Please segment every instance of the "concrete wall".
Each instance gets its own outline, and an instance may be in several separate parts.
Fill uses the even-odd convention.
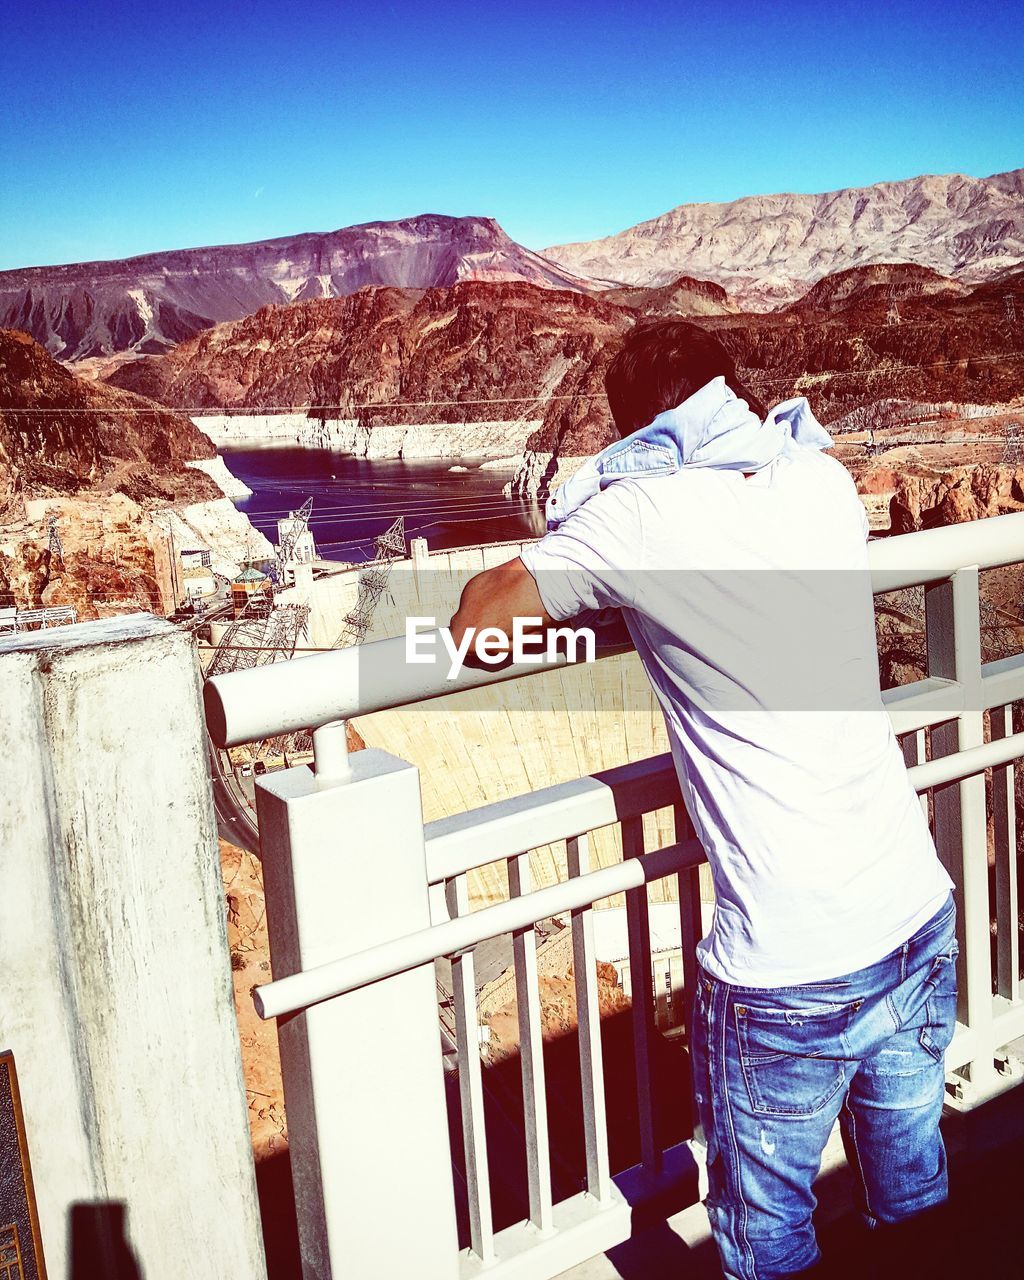
[[[214,1280],[258,1279],[265,1274],[231,982],[214,813],[207,775],[197,671],[191,641],[184,633],[146,614],[0,639],[0,992],[0,1046],[16,1055],[48,1271],[53,1278],[65,1275],[72,1205],[126,1203],[128,1241],[145,1280],[199,1273]],[[112,1274],[110,1261],[97,1256],[93,1275]]]

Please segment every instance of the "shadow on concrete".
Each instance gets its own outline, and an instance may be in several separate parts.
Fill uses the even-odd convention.
[[[853,1207],[853,1179],[844,1165],[821,1177],[816,1187],[819,1205],[815,1221],[822,1254],[822,1266],[802,1274],[818,1280],[959,1280],[1022,1273],[1021,1170],[1024,1165],[1024,1091],[1021,1087],[966,1114],[949,1114],[943,1124],[950,1160],[950,1199],[945,1206],[897,1227],[867,1231]],[[617,1276],[624,1280],[722,1280],[717,1251],[710,1237],[694,1239],[691,1226],[689,1244],[668,1220],[640,1233],[592,1263],[566,1273],[566,1280],[578,1273],[582,1280]],[[693,1208],[687,1217],[703,1212]]]
[[[69,1280],[143,1280],[143,1273],[128,1241],[126,1206],[124,1202],[76,1202],[71,1205],[68,1218],[69,1240],[68,1244]]]
[[[302,1273],[296,1213],[289,1155],[287,1149],[256,1163],[256,1180],[266,1259],[268,1280],[301,1280]]]

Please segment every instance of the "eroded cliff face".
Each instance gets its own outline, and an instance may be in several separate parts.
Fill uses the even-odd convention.
[[[1024,510],[1024,466],[980,464],[941,472],[912,470],[899,475],[890,503],[890,532],[895,534],[907,533]]]
[[[165,614],[174,608],[172,548],[167,525],[171,507],[182,513],[230,505],[213,479],[190,463],[213,464],[213,445],[186,419],[135,395],[76,377],[22,333],[0,331],[0,604],[27,609],[69,604],[83,621],[142,608]],[[232,516],[248,530],[248,521],[231,507]],[[61,548],[51,545],[51,527]]]
[[[131,393],[81,379],[54,360],[42,347],[18,331],[0,329],[0,517],[16,499],[120,492],[138,501],[195,501],[216,495],[216,488],[206,476],[185,468],[185,461],[211,457],[215,452],[207,439],[187,420]]]
[[[320,426],[301,431],[304,443],[327,443],[367,456],[454,456],[460,452],[500,458],[528,448],[583,456],[609,434],[610,422],[603,392],[603,374],[609,358],[635,318],[632,311],[597,298],[529,285],[468,283],[436,290],[365,289],[347,298],[266,309],[245,320],[208,331],[166,355],[122,365],[109,376],[112,384],[141,392],[171,406],[197,410],[225,405],[256,419],[260,411],[310,405],[309,421]]]

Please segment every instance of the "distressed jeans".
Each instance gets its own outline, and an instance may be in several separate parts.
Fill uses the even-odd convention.
[[[868,968],[825,981],[781,989],[743,988],[719,981],[700,969],[695,1004],[693,1062],[697,1107],[708,1145],[708,1213],[726,1276],[733,1280],[770,1280],[808,1269],[820,1259],[811,1219],[816,1202],[812,1188],[833,1123],[839,1118],[846,1153],[857,1180],[859,1207],[869,1226],[901,1222],[947,1199],[946,1159],[939,1125],[944,1095],[944,1054],[955,1028],[956,970],[955,907],[951,900],[907,942]]]

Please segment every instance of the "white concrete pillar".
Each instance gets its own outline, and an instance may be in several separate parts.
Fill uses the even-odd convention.
[[[66,1275],[71,1223],[123,1202],[128,1244],[146,1280],[172,1280],[196,1266],[216,1280],[266,1275],[233,1004],[224,907],[194,647],[186,633],[147,614],[0,638],[0,1048],[13,1050],[17,1064],[48,1274]]]
[[[313,595],[314,585],[313,564],[309,563],[298,562],[293,565],[294,585],[298,599],[306,604],[310,603]]]
[[[434,967],[429,964],[281,1019],[279,1033],[291,1159],[305,1280],[395,1280],[453,1280],[457,1273],[457,1242]],[[382,751],[368,748],[351,755],[349,781],[328,781],[304,767],[267,775],[256,784],[273,974],[279,978],[430,926],[419,780],[416,768]]]

